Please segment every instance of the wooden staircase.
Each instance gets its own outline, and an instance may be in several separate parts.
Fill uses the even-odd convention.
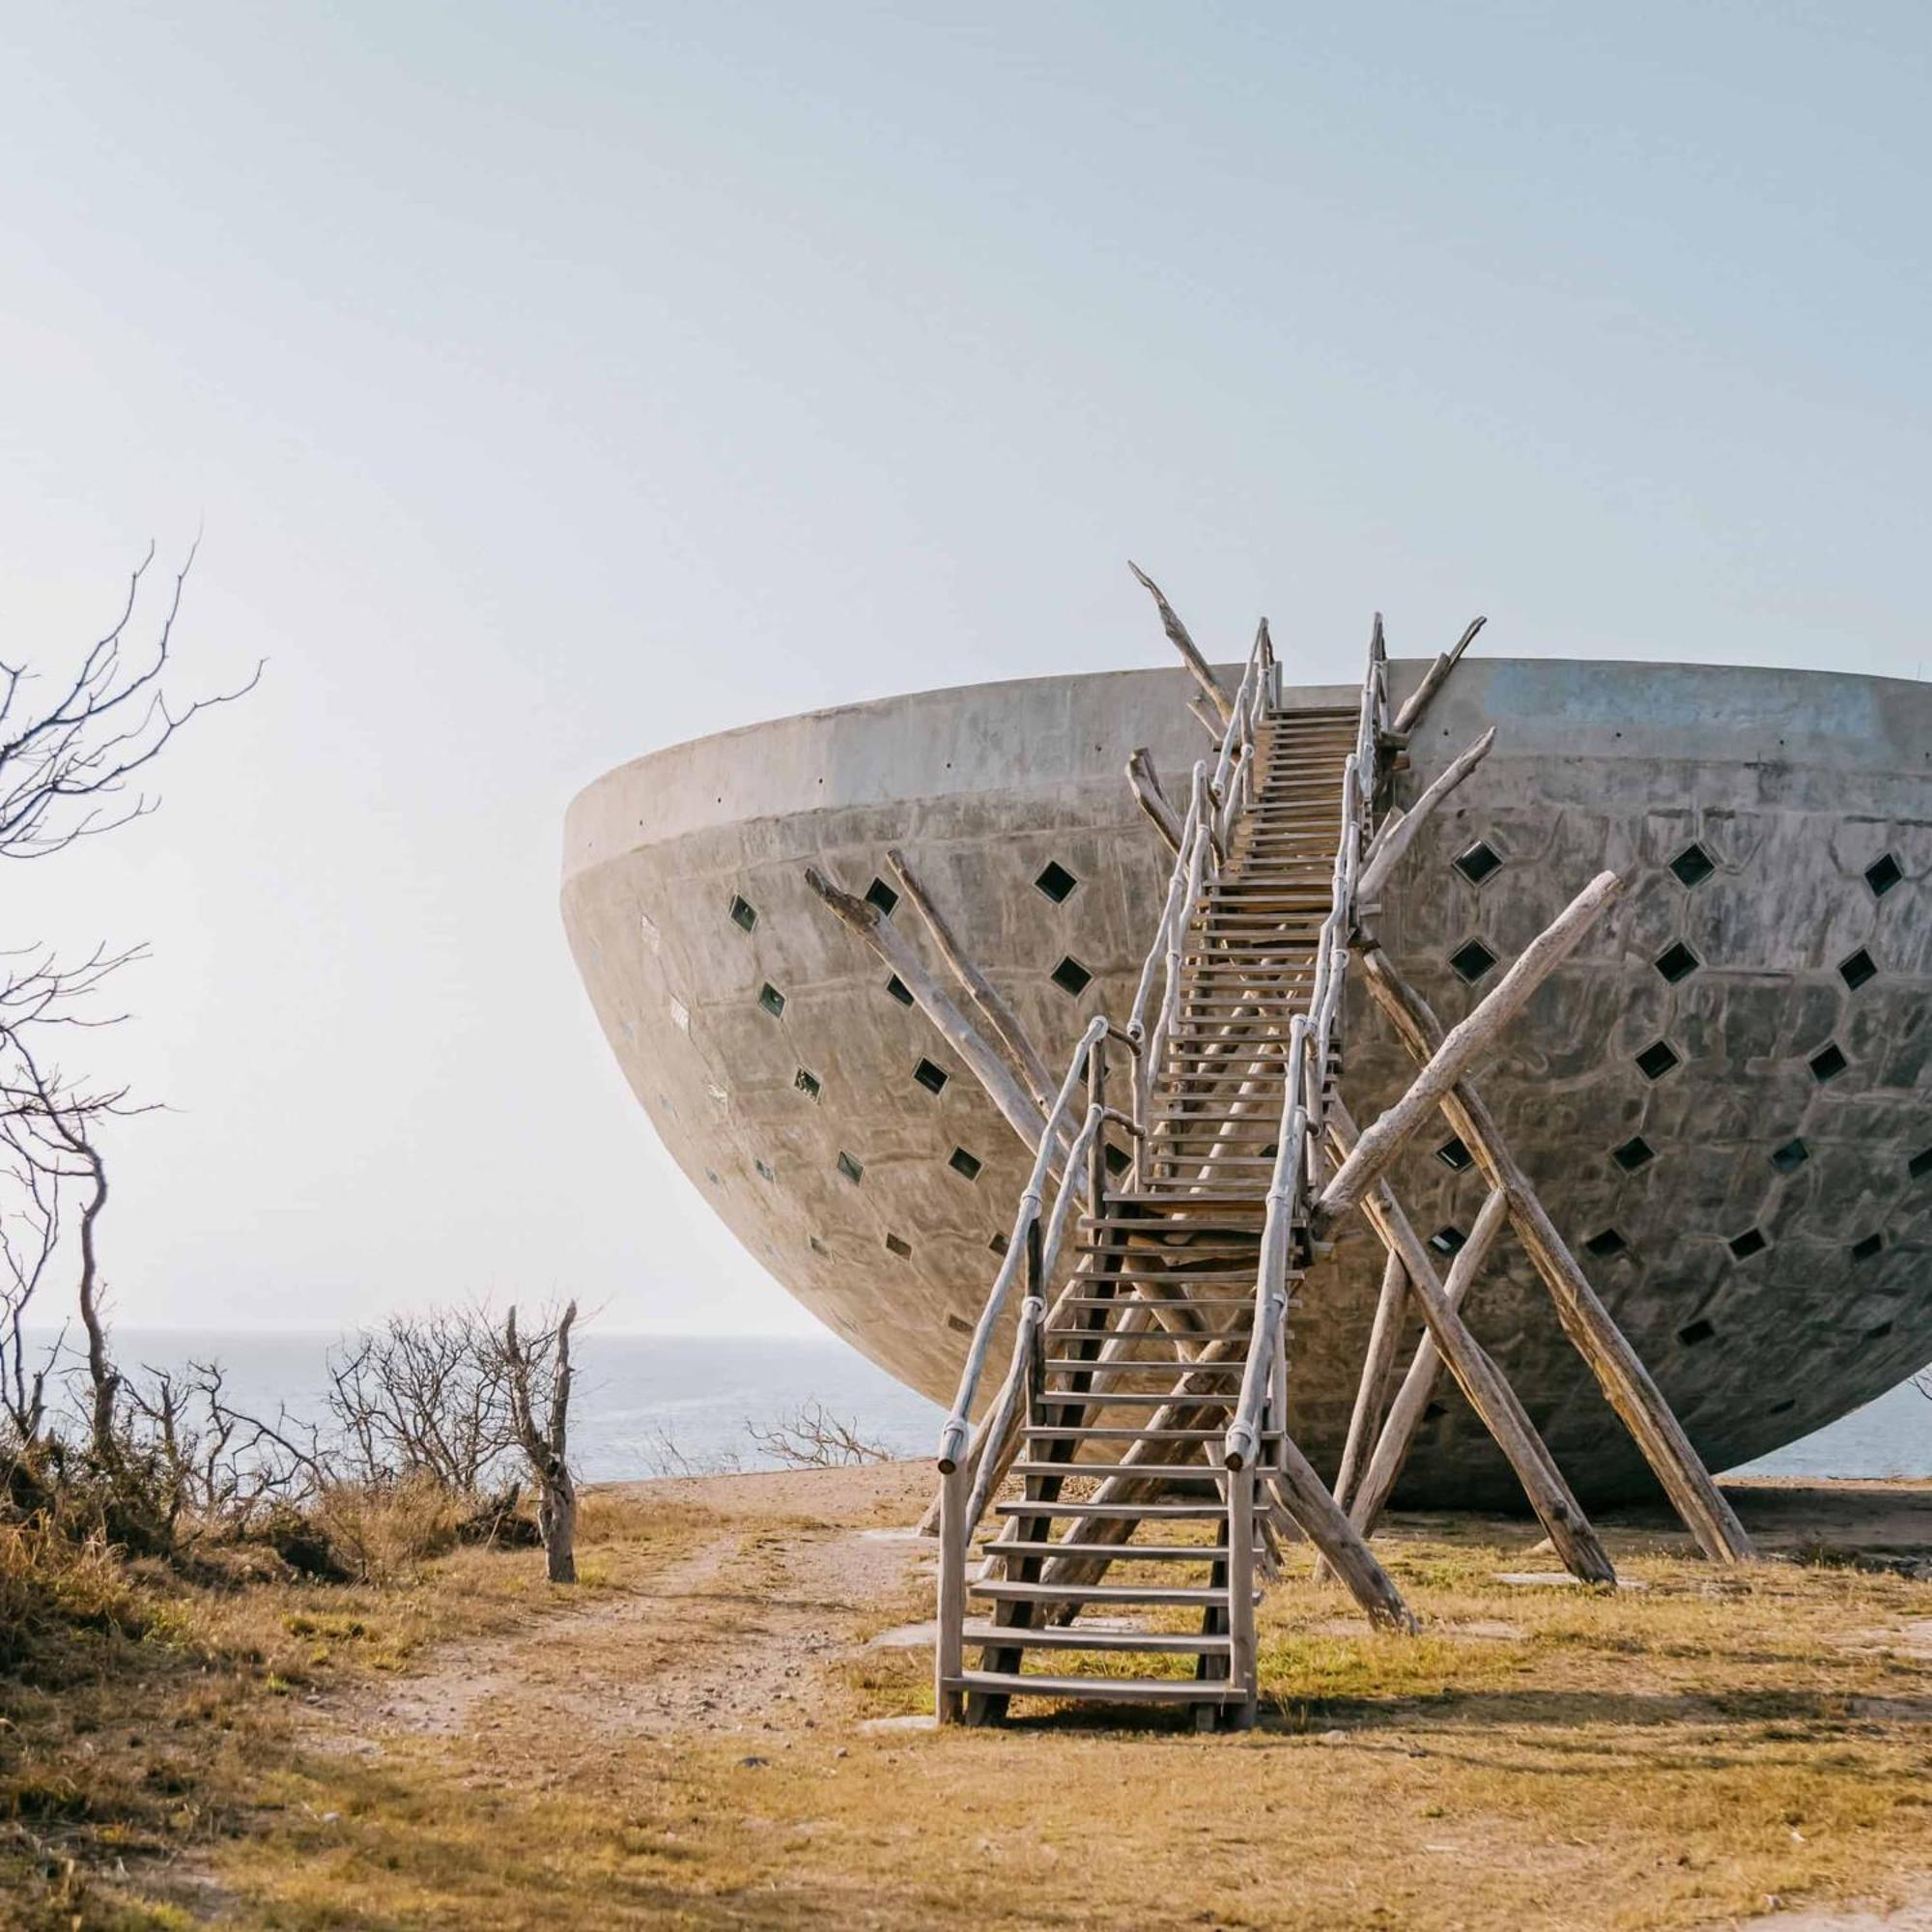
[[[1284,1419],[1268,1413],[1255,1463],[1228,1471],[1219,1454],[1249,1357],[1266,1199],[1283,1118],[1292,1019],[1307,1011],[1334,879],[1346,760],[1357,747],[1357,710],[1266,712],[1255,738],[1251,800],[1233,824],[1225,860],[1190,908],[1164,1019],[1149,1045],[1155,1057],[1136,1181],[1122,1191],[1095,1183],[1094,1209],[1079,1221],[1079,1272],[1037,1332],[1035,1375],[1013,1474],[1023,1481],[1023,1496],[992,1505],[998,1523],[965,1590],[980,1615],[964,1625],[964,1650],[980,1660],[939,1687],[963,1696],[966,1721],[996,1721],[1013,1696],[1191,1705],[1202,1728],[1253,1721],[1257,1686],[1234,1670],[1233,1619],[1251,1608],[1268,1555],[1264,1517],[1261,1551],[1232,1546],[1252,1536],[1253,1509],[1230,1511],[1228,1486],[1264,1478]],[[1286,1278],[1291,1294],[1305,1258],[1298,1234]],[[1074,1675],[1052,1667],[1072,1655],[1086,1666]]]

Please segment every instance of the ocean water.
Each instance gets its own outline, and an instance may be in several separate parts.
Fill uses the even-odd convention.
[[[753,1430],[771,1428],[806,1405],[816,1405],[895,1457],[931,1456],[942,1411],[834,1338],[731,1340],[599,1332],[591,1327],[577,1339],[578,1378],[572,1422],[573,1457],[584,1481],[627,1480],[685,1470],[769,1467],[776,1460],[753,1440]],[[327,1357],[337,1337],[331,1333],[122,1329],[115,1342],[124,1362],[161,1368],[218,1358],[237,1406],[267,1415],[283,1405],[297,1417],[323,1417]],[[1742,1473],[1856,1477],[1932,1476],[1932,1404],[1908,1382],[1838,1422],[1747,1466]]]

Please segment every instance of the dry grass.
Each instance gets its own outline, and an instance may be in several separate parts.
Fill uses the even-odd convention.
[[[1361,1633],[1342,1598],[1294,1576],[1269,1595],[1261,1619],[1268,1720],[1250,1736],[1201,1738],[1162,1718],[1109,1725],[1063,1712],[992,1732],[866,1732],[859,1720],[930,1709],[926,1652],[833,1648],[800,1667],[801,1701],[779,1728],[651,1730],[617,1696],[640,1655],[665,1674],[745,1671],[781,1610],[822,1622],[847,1641],[930,1606],[916,1579],[861,1606],[834,1605],[823,1581],[843,1520],[877,1520],[877,1493],[830,1475],[820,1512],[659,1501],[587,1512],[584,1552],[603,1588],[574,1601],[545,1589],[538,1558],[459,1551],[409,1585],[195,1599],[174,1635],[142,1643],[141,1720],[106,1719],[107,1700],[128,1705],[126,1650],[89,1690],[13,1713],[40,1769],[9,1771],[13,1803],[54,1856],[79,1850],[93,1870],[122,1842],[131,1878],[92,1876],[74,1905],[39,1880],[44,1922],[163,1925],[217,1909],[238,1924],[281,1926],[912,1926],[1653,1927],[1729,1922],[1784,1901],[1894,1893],[1932,1867],[1932,1589],[1893,1577],[1780,1562],[1723,1576],[1655,1534],[1613,1533],[1620,1570],[1649,1587],[1612,1595],[1503,1586],[1493,1573],[1525,1565],[1520,1525],[1434,1521],[1400,1524],[1388,1553],[1428,1629],[1416,1642]],[[478,1640],[497,1658],[568,1655],[589,1696],[559,1704],[556,1677],[503,1687],[447,1732],[377,1727],[340,1688],[421,1669],[426,1644]],[[704,1624],[728,1618],[734,1635],[707,1648]]]

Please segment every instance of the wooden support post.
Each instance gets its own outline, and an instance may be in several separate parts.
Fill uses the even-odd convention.
[[[1224,728],[1235,714],[1233,702],[1222,689],[1208,663],[1159,586],[1131,560],[1128,569],[1154,599],[1166,634],[1181,657]]]
[[[1445,679],[1486,623],[1486,617],[1477,616],[1467,627],[1455,646],[1448,652],[1437,657],[1415,691],[1397,713],[1392,727],[1393,733],[1402,734],[1411,731]]]
[[[1383,1415],[1402,1334],[1407,1299],[1407,1275],[1398,1256],[1388,1253],[1357,1395],[1334,1489],[1336,1502],[1347,1509]]]
[[[963,1714],[963,1696],[956,1684],[963,1667],[963,1629],[966,1595],[966,1520],[968,1478],[963,1462],[941,1475],[938,1610],[935,1651],[935,1714],[940,1725],[960,1721]]]
[[[1592,881],[1538,937],[1530,942],[1495,988],[1447,1036],[1404,1095],[1365,1130],[1311,1209],[1311,1230],[1319,1238],[1344,1211],[1358,1206],[1412,1135],[1433,1116],[1444,1095],[1471,1064],[1492,1047],[1503,1028],[1551,972],[1573,952],[1594,921],[1623,891],[1619,875],[1606,870]]]
[[[1292,1439],[1284,1441],[1279,1470],[1269,1471],[1267,1480],[1281,1505],[1318,1551],[1321,1560],[1338,1577],[1376,1626],[1413,1634],[1417,1626],[1394,1583],[1349,1518],[1345,1515]]]
[[[1183,822],[1165,793],[1148,748],[1137,748],[1127,759],[1125,768],[1130,786],[1138,803],[1173,853],[1179,854]]]
[[[1378,1181],[1360,1208],[1385,1245],[1404,1262],[1413,1298],[1435,1345],[1468,1401],[1509,1461],[1528,1499],[1566,1566],[1585,1582],[1614,1582],[1616,1574],[1584,1514],[1508,1382],[1474,1337],[1444,1292],[1426,1248],[1385,1181]],[[1470,1280],[1507,1218],[1507,1198],[1499,1188],[1485,1201],[1469,1238],[1453,1264]],[[1326,1127],[1338,1153],[1345,1156],[1353,1127],[1339,1097],[1331,1097]]]
[[[1497,732],[1493,725],[1454,759],[1425,790],[1406,813],[1390,813],[1368,848],[1356,888],[1356,900],[1363,909],[1377,904],[1391,873],[1424,824],[1439,804],[1468,777],[1492,749]]]
[[[1549,1292],[1562,1325],[1703,1552],[1714,1561],[1736,1563],[1753,1560],[1755,1552],[1747,1535],[1629,1341],[1606,1311],[1508,1146],[1472,1081],[1465,1075],[1443,1099],[1443,1115],[1473,1156],[1490,1184],[1507,1196],[1511,1224]],[[1441,1043],[1442,1030],[1435,1015],[1379,949],[1371,948],[1363,957],[1371,993],[1413,1057],[1425,1062]]]
[[[1252,1724],[1256,1711],[1258,1687],[1254,1605],[1255,1570],[1254,1546],[1256,1481],[1253,1466],[1229,1471],[1226,1478],[1228,1508],[1227,1560],[1230,1651],[1230,1682],[1243,1699],[1235,1720],[1239,1724]]]

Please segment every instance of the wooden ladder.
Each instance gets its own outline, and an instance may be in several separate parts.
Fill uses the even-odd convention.
[[[1251,1614],[1267,1550],[1232,1548],[1227,1485],[1258,1482],[1283,1421],[1270,1415],[1258,1464],[1231,1473],[1216,1453],[1236,1402],[1250,1344],[1266,1193],[1276,1154],[1292,1019],[1309,1009],[1321,927],[1329,911],[1345,762],[1357,744],[1358,712],[1352,709],[1269,713],[1258,736],[1254,799],[1236,822],[1221,875],[1192,908],[1183,944],[1179,1005],[1152,1083],[1140,1184],[1106,1196],[1080,1223],[1080,1272],[1041,1330],[1038,1389],[1029,1402],[1017,1462],[1023,1496],[992,1506],[999,1528],[980,1545],[981,1568],[966,1588],[980,1615],[964,1626],[965,1648],[981,1660],[948,1685],[964,1694],[967,1722],[997,1721],[1013,1696],[1191,1705],[1202,1728],[1253,1722],[1257,1685],[1233,1673],[1232,1619]],[[1027,1669],[1039,1652],[1099,1661],[1087,1675]],[[1305,1256],[1287,1274],[1291,1295]]]

